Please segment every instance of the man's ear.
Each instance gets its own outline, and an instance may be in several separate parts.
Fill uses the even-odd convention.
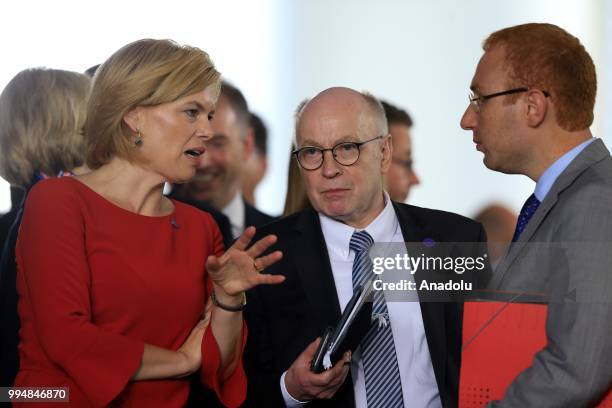
[[[141,107],[137,107],[131,108],[123,117],[123,122],[130,128],[132,132],[137,133],[140,129],[142,117]]]
[[[382,151],[381,171],[384,175],[388,170],[392,161],[393,147],[391,134],[387,134],[383,139],[382,144]]]
[[[544,121],[546,117],[547,112],[549,108],[549,99],[541,90],[537,89],[533,89],[528,91],[526,98],[527,98],[527,109],[526,113],[528,126],[532,128],[536,128],[540,126]]]
[[[253,128],[249,126],[247,129],[245,137],[243,143],[243,161],[245,162],[250,159],[251,155],[253,154],[254,148],[254,132]]]

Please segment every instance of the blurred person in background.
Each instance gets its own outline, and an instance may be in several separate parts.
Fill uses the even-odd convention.
[[[9,185],[10,199],[11,204],[9,210],[1,215],[0,216],[0,249],[4,247],[5,240],[7,239],[9,232],[23,201],[25,194],[25,190],[21,187]]]
[[[211,216],[195,208],[162,196],[165,182],[182,183],[193,177],[202,155],[207,154],[204,142],[212,137],[211,122],[219,92],[220,75],[205,52],[167,40],[141,40],[124,46],[99,67],[93,81],[84,130],[87,149],[86,162],[91,171],[81,176],[42,180],[29,192],[17,244],[19,310],[22,326],[20,333],[20,369],[14,385],[22,387],[68,385],[70,402],[76,406],[120,406],[181,407],[187,402],[189,375],[196,372],[226,406],[240,406],[245,395],[245,378],[241,360],[247,332],[242,317],[245,290],[261,283],[278,283],[283,280],[258,273],[281,257],[278,251],[263,258],[258,254],[276,240],[269,235],[245,250],[255,232],[251,227],[224,253],[221,235]]]
[[[406,202],[412,187],[420,184],[420,180],[416,172],[413,167],[413,159],[411,129],[413,125],[413,121],[407,112],[385,101],[381,101],[387,120],[389,131],[392,137],[393,149],[393,155],[390,168],[384,177],[385,187],[393,201],[400,202]]]
[[[95,64],[97,65],[92,66],[85,71],[84,73],[91,78],[93,78],[97,70],[100,66],[100,64]]]
[[[481,223],[485,229],[488,241],[487,243],[491,265],[493,268],[496,267],[499,261],[505,252],[512,239],[517,219],[517,215],[503,205],[494,203],[486,206],[479,211],[473,219]]]
[[[288,171],[287,188],[284,208],[283,217],[287,216],[311,207],[304,185],[297,160],[291,149],[290,157],[288,167]]]
[[[254,149],[248,160],[244,163],[242,175],[242,192],[245,202],[253,206],[256,206],[255,190],[267,172],[268,163],[267,159],[268,133],[267,127],[259,116],[251,112],[249,122],[250,124],[249,131],[252,135],[254,142]]]
[[[305,188],[299,165],[297,158],[293,152],[297,147],[296,143],[297,143],[296,135],[294,135],[289,159],[288,170],[287,186],[283,217],[285,217],[308,208],[312,208],[307,194]],[[308,101],[308,98],[299,104],[296,110],[295,119],[297,119],[297,117]]]
[[[90,80],[86,75],[69,71],[41,68],[32,68],[18,73],[7,85],[0,96],[0,175],[11,184],[11,189],[19,190],[23,198],[37,182],[44,179],[85,173],[82,127],[85,121],[87,99],[89,94]],[[0,323],[2,327],[0,338],[0,386],[11,386],[19,367],[18,348],[20,323],[17,310],[15,247],[23,210],[23,202],[13,202],[13,209],[2,219],[10,225],[3,248],[0,263]]]
[[[242,174],[244,170],[244,164],[252,154],[254,149],[254,140],[249,131],[250,114],[246,100],[240,90],[224,81],[221,86],[221,93],[215,109],[215,115],[211,122],[212,126],[212,136],[206,143],[207,154],[201,158],[194,178],[187,183],[175,186],[171,196],[177,199],[195,205],[202,203],[210,206],[224,214],[229,219],[233,238],[237,237],[249,226],[257,227],[271,222],[274,218],[260,211],[245,201],[242,195]]]

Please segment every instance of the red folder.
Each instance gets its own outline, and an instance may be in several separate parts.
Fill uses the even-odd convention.
[[[480,302],[465,302],[464,311],[462,364],[460,380],[460,408],[482,408],[490,401],[502,399],[507,388],[517,375],[531,364],[534,355],[546,345],[545,325],[547,309],[546,305],[540,304],[510,303],[503,302],[484,301]],[[612,408],[612,391],[596,406],[602,408]]]

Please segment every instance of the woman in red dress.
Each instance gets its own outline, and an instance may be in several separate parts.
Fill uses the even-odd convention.
[[[90,173],[82,176],[41,181],[29,192],[17,246],[19,313],[22,322],[20,350],[21,364],[15,386],[69,387],[69,397],[73,406],[179,407],[185,405],[190,383],[185,377],[198,371],[203,383],[215,391],[225,406],[239,406],[245,398],[246,382],[241,359],[247,333],[241,311],[244,306],[244,291],[256,285],[280,283],[283,278],[258,273],[282,257],[278,252],[258,257],[276,238],[270,235],[248,248],[255,229],[250,227],[225,254],[219,230],[209,214],[162,196],[164,183],[183,183],[193,177],[212,131],[210,123],[219,91],[220,76],[204,51],[165,40],[141,40],[121,48],[100,67],[94,78],[85,127]]]

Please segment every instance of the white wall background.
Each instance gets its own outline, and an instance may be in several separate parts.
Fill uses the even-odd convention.
[[[467,103],[468,86],[481,53],[480,44],[489,33],[505,26],[534,21],[558,24],[580,38],[595,60],[600,80],[594,133],[612,144],[612,121],[604,116],[605,107],[612,105],[612,76],[607,71],[612,60],[612,5],[606,0],[523,0],[505,1],[479,0],[385,1],[347,0],[175,1],[113,1],[80,3],[64,0],[49,1],[33,0],[28,2],[6,1],[1,2],[0,49],[0,90],[22,68],[41,66],[81,71],[103,60],[122,45],[140,38],[171,38],[206,50],[226,77],[242,89],[254,111],[261,114],[270,127],[270,172],[257,192],[258,206],[272,213],[279,213],[283,207],[294,109],[298,102],[328,87],[340,85],[367,90],[407,109],[415,120],[414,138],[416,165],[423,184],[412,192],[411,203],[472,215],[484,203],[492,200],[504,202],[517,211],[533,189],[533,183],[524,177],[502,175],[486,170],[471,141],[471,134],[460,129],[458,123]],[[0,212],[8,208],[8,187],[0,185]]]

